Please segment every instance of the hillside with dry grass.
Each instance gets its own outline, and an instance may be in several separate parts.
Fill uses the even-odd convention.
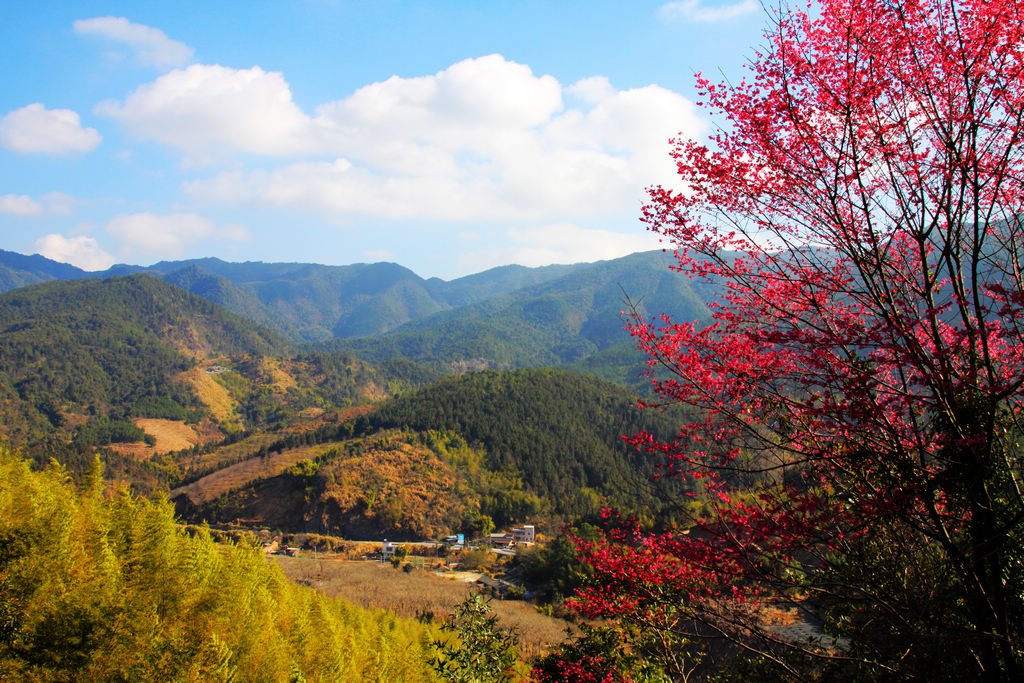
[[[423,569],[401,572],[387,563],[299,557],[276,556],[275,561],[290,579],[311,587],[331,598],[339,598],[368,609],[387,609],[402,617],[441,621],[453,613],[456,605],[474,590],[473,575],[463,576],[456,572],[437,573]],[[491,603],[502,628],[514,628],[520,637],[520,654],[525,660],[544,654],[553,646],[568,639],[575,629],[566,621],[542,613],[533,604],[519,600],[496,600]]]
[[[435,538],[462,531],[474,531],[482,518],[481,503],[492,492],[511,483],[482,466],[482,456],[453,435],[419,435],[392,430],[365,438],[353,438],[273,452],[232,465],[172,491],[181,513],[191,519],[246,526],[309,531],[356,539],[380,538],[411,539]]]

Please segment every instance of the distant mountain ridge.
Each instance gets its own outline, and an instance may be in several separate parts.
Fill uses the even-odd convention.
[[[379,335],[408,322],[448,309],[468,305],[555,278],[587,264],[546,266],[542,267],[504,266],[449,281],[434,278],[426,279],[395,263],[355,264],[337,267],[306,263],[225,262],[215,257],[177,261],[162,261],[148,267],[120,264],[103,271],[90,272],[37,255],[29,256],[0,249],[0,292],[53,279],[101,278],[146,272],[160,277],[239,314],[271,326],[298,343]]]
[[[0,251],[0,284],[9,289],[46,279],[96,278],[148,273],[281,333],[294,343],[312,343],[317,350],[351,352],[373,363],[404,357],[446,372],[488,368],[570,366],[617,381],[631,383],[639,357],[623,327],[622,311],[633,305],[645,317],[667,312],[677,319],[698,320],[709,316],[703,301],[709,290],[696,291],[690,281],[670,271],[672,257],[660,251],[644,252],[606,261],[540,267],[504,266],[449,281],[433,278],[425,279],[399,264],[383,263],[332,266],[304,263],[232,263],[213,258],[160,262],[148,267],[117,265],[106,271],[91,273],[43,258]]]
[[[689,281],[670,271],[671,256],[658,251],[639,253],[617,259],[578,266],[555,278],[455,309],[440,312],[404,324],[393,331],[372,339],[336,339],[320,344],[326,349],[351,351],[373,362],[399,356],[441,367],[462,363],[462,369],[573,365],[624,344],[634,346],[624,328],[623,313],[635,309],[640,315],[649,316],[667,312],[682,320],[707,319],[708,309]]]
[[[71,279],[89,277],[90,273],[71,265],[53,261],[37,254],[33,255],[25,255],[8,251],[0,250],[0,292],[9,290],[28,285],[56,279]]]

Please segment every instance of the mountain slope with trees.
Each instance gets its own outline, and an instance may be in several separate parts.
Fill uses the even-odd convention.
[[[279,334],[258,326],[207,301],[157,279],[145,275],[103,280],[80,280],[43,283],[0,294],[0,384],[9,400],[3,404],[6,436],[18,443],[44,436],[46,432],[66,426],[70,415],[92,416],[123,413],[145,397],[164,397],[188,407],[195,404],[174,377],[203,358],[236,353],[270,354],[291,348]]]
[[[76,267],[51,260],[39,255],[24,255],[0,249],[0,292],[6,291],[20,287],[56,279],[71,279],[87,277],[88,273]]]
[[[330,342],[323,348],[351,350],[374,362],[399,355],[449,369],[558,365],[580,361],[624,340],[620,312],[632,301],[642,311],[673,310],[699,319],[708,313],[688,283],[668,277],[664,269],[670,259],[662,252],[647,252],[602,262],[538,267],[504,266],[449,281],[436,278],[424,279],[397,264],[383,263],[334,266],[294,263],[231,263],[212,258],[162,262],[146,267],[119,265],[95,274],[36,256],[28,257],[0,250],[0,273],[7,273],[6,289],[45,279],[80,278],[149,273],[280,332],[294,342]]]
[[[383,336],[358,340],[335,340],[323,344],[324,348],[349,350],[371,361],[400,356],[439,367],[452,369],[554,366],[576,363],[629,340],[621,314],[633,308],[642,315],[652,311],[670,310],[687,319],[705,319],[709,311],[688,282],[667,272],[671,257],[661,252],[645,252],[610,261],[582,265],[555,279],[411,322]]]
[[[536,268],[505,266],[449,281],[436,278],[424,279],[404,267],[391,263],[358,264],[336,266],[302,263],[232,263],[213,258],[160,262],[147,267],[118,264],[105,271],[89,272],[36,255],[30,256],[0,250],[0,291],[54,279],[100,278],[147,273],[160,277],[246,317],[267,324],[296,342],[378,335],[410,321],[447,309],[468,305],[555,278],[580,266],[551,266]]]
[[[375,429],[450,430],[484,451],[486,466],[493,471],[509,473],[521,479],[525,491],[542,499],[556,515],[567,516],[594,514],[603,500],[649,513],[659,510],[663,494],[681,492],[674,482],[651,482],[658,460],[646,454],[639,454],[621,437],[645,430],[671,438],[682,415],[664,415],[637,409],[635,396],[619,386],[591,377],[546,368],[511,371],[481,371],[447,379],[388,401],[366,418]]]
[[[154,442],[137,424],[139,417],[187,422],[195,443],[230,438],[239,431],[280,428],[326,411],[376,400],[436,379],[438,374],[399,358],[374,367],[350,355],[298,351],[278,333],[236,315],[221,307],[152,276],[143,274],[110,278],[52,281],[0,294],[0,435],[41,463],[53,456],[80,474],[91,460],[93,450],[114,443],[138,443],[133,456],[107,449],[104,456],[112,472],[146,489],[173,482],[178,465],[149,462],[144,442]]]

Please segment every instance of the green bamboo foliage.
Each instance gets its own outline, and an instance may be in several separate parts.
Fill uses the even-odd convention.
[[[216,544],[206,530],[189,534],[176,523],[170,505],[121,494],[105,494],[98,462],[77,491],[59,464],[37,473],[0,446],[0,680],[51,681],[358,681],[363,680],[434,681],[428,653],[429,633],[419,623],[329,599],[287,580],[259,549],[246,543]]]

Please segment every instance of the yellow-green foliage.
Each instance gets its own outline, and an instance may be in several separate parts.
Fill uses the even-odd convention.
[[[419,623],[324,597],[307,588],[288,581],[274,564],[268,564],[260,549],[247,544],[225,545],[213,541],[205,530],[191,535],[177,525],[169,504],[134,498],[129,495],[104,496],[98,463],[80,490],[71,485],[65,472],[56,464],[44,472],[32,472],[27,465],[0,446],[0,680],[53,681],[357,681],[362,680],[411,681],[434,680],[428,661],[426,632]]]

